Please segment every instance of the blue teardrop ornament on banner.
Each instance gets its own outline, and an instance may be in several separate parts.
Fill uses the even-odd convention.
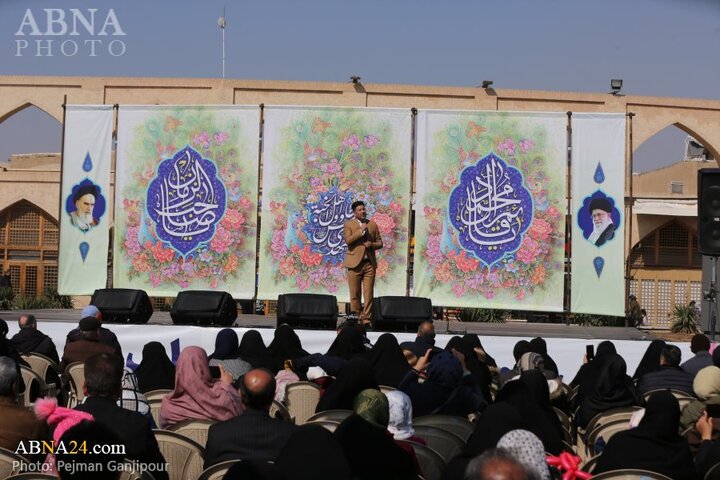
[[[89,172],[92,170],[93,166],[91,158],[88,151],[84,160],[82,167],[85,172]]]
[[[89,251],[89,244],[86,242],[82,242],[79,244],[79,248],[80,252],[83,262],[85,262],[87,255]]]
[[[599,161],[594,174],[594,179],[595,183],[600,184],[604,182],[605,178],[604,172],[601,166],[601,164]]]
[[[600,277],[604,266],[604,259],[601,257],[595,257],[593,261],[593,262],[597,276]]]

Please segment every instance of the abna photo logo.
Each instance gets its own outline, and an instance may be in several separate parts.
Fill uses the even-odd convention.
[[[74,9],[48,8],[37,11],[27,8],[14,37],[32,37],[30,38],[15,38],[15,57],[27,56],[42,57],[86,55],[92,57],[106,55],[117,57],[125,54],[127,49],[124,41],[119,38],[126,35],[113,8],[103,11],[96,8],[84,9]]]

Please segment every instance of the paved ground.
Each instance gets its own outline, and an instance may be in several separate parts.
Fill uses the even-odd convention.
[[[455,321],[437,321],[436,326],[436,332],[440,334],[458,334],[473,333],[490,336],[532,337],[541,336],[547,338],[597,339],[620,340],[652,340],[657,337],[649,332],[641,331],[635,328],[613,327],[588,327],[573,325],[542,323],[511,322],[502,324],[470,323]],[[37,310],[31,311],[40,321],[61,322],[77,322],[80,317],[80,310]],[[240,314],[236,322],[236,326],[252,328],[274,328],[276,324],[276,316],[252,315]],[[172,325],[169,312],[155,312],[148,323],[159,325]],[[16,322],[20,314],[26,312],[16,311],[0,311],[0,317],[8,322]]]

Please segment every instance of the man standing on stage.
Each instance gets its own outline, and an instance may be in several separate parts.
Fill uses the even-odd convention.
[[[382,248],[383,244],[377,224],[373,221],[367,219],[367,214],[364,202],[356,201],[351,205],[355,218],[346,222],[343,229],[343,233],[347,248],[344,263],[348,270],[348,280],[352,313],[359,316],[362,323],[367,326],[371,321],[371,314],[375,274],[377,263],[374,251]],[[361,311],[360,298],[361,288],[364,300],[364,307]]]

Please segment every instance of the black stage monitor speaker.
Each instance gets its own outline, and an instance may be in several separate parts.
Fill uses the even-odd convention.
[[[425,321],[432,321],[433,313],[431,300],[427,298],[415,297],[393,296],[383,296],[375,299],[373,305],[373,328],[377,331],[412,331],[417,330],[419,324]]]
[[[147,323],[153,313],[153,307],[147,294],[144,290],[124,289],[101,289],[95,290],[90,303],[95,306],[101,311],[103,322],[120,323]]]
[[[172,307],[170,315],[174,324],[189,324],[231,326],[238,316],[237,304],[229,293],[220,291],[191,290],[179,292]]]
[[[720,256],[720,169],[702,169],[698,170],[698,234],[699,250],[701,254],[711,256]]]
[[[321,328],[336,329],[338,316],[337,299],[334,295],[310,294],[282,294],[278,296],[277,315],[277,326],[286,323],[294,327],[299,326],[310,328]]]

